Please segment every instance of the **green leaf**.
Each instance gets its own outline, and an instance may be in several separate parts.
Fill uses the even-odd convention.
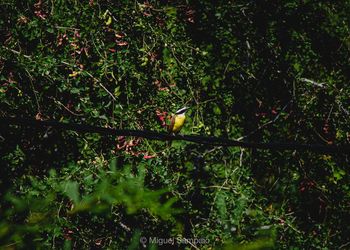
[[[79,184],[75,181],[69,181],[64,184],[64,192],[75,204],[79,202],[80,200],[79,188]]]

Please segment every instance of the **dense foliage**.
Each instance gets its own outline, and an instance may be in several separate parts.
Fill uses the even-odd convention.
[[[289,142],[328,144],[348,144],[350,140],[350,87],[350,1],[216,1],[168,1],[56,0],[2,0],[0,4],[0,115],[88,124],[105,127],[165,131],[164,119],[183,106],[191,106],[182,134],[196,134],[260,142]],[[170,242],[150,244],[149,239],[202,239],[203,242],[174,242],[181,248],[274,249],[337,249],[350,247],[350,203],[349,154],[322,154],[304,151],[249,150],[204,145],[175,141],[170,145],[162,141],[153,141],[137,138],[103,136],[96,134],[81,134],[49,128],[45,131],[23,126],[6,126],[0,123],[0,247],[12,249],[48,248],[57,249],[109,248],[114,249],[161,248]]]

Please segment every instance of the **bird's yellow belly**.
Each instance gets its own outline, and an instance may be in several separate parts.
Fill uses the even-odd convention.
[[[184,124],[186,116],[185,118],[185,115],[179,115],[175,117],[175,121],[174,123],[173,130],[172,132],[176,133],[180,131]]]

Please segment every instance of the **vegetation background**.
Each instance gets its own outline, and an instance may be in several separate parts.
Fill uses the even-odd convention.
[[[182,133],[245,140],[255,142],[297,141],[301,143],[349,144],[350,79],[350,1],[322,1],[300,0],[278,1],[188,1],[36,0],[1,0],[0,5],[0,115],[86,124],[114,128],[165,131],[164,122],[171,113],[185,105],[192,107]],[[165,246],[138,243],[141,237],[206,239],[206,243],[180,244],[175,248],[216,249],[350,249],[350,205],[349,154],[320,154],[304,151],[275,151],[207,146],[175,141],[170,148],[165,142],[133,138],[103,136],[50,129],[43,131],[28,127],[0,125],[0,248],[11,249],[116,249],[161,248]]]

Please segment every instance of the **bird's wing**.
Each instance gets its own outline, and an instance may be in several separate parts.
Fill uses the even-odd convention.
[[[168,126],[168,131],[170,134],[173,130],[173,129],[175,122],[175,115],[173,115],[171,119],[170,124]]]

